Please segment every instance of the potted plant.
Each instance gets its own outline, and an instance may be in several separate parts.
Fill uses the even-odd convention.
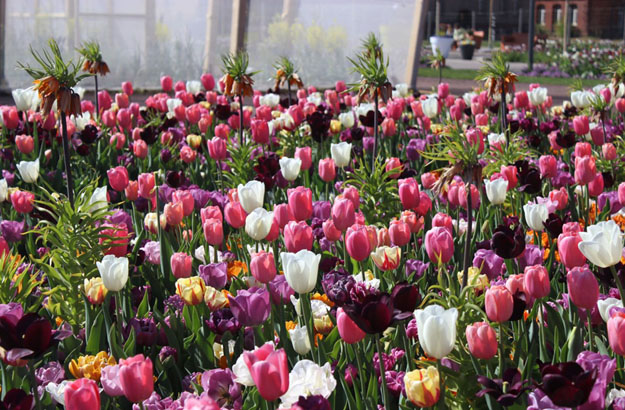
[[[449,56],[454,39],[452,37],[440,36],[432,36],[430,39],[432,49],[432,53],[436,55],[438,51],[445,59]]]
[[[475,48],[475,41],[470,39],[466,39],[460,42],[460,50],[462,58],[462,59],[467,60],[471,60],[473,57],[474,52]]]

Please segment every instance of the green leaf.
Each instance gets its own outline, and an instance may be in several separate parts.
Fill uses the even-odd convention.
[[[94,355],[101,351],[102,332],[104,325],[104,317],[102,311],[99,311],[95,318],[91,327],[89,331],[89,338],[87,342],[86,349],[86,353]]]

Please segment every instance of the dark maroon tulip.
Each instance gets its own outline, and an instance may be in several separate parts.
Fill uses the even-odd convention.
[[[0,404],[0,410],[31,410],[33,407],[34,396],[30,394],[27,394],[24,390],[20,389],[12,389],[6,393],[5,397]]]
[[[311,114],[307,115],[306,119],[311,129],[311,136],[316,142],[320,142],[326,139],[328,135],[328,131],[331,123],[332,115],[323,111],[323,110],[318,108],[316,111]]]
[[[505,225],[500,225],[496,228],[491,241],[491,247],[499,257],[506,259],[515,258],[522,254],[525,249],[525,234],[519,223],[514,230]]]
[[[522,380],[522,376],[519,370],[515,368],[509,368],[504,371],[503,379],[490,379],[484,376],[478,376],[477,380],[484,388],[477,393],[476,394],[477,397],[482,397],[487,394],[496,400],[501,405],[505,407],[512,406],[520,396],[530,388],[524,386],[527,382]]]
[[[9,363],[16,363],[21,359],[27,359],[41,355],[58,339],[53,336],[51,324],[47,319],[35,313],[31,313],[24,315],[21,305],[14,303],[6,304],[0,305],[0,346],[6,350],[6,355],[2,358]]]
[[[219,335],[223,335],[224,333],[229,332],[232,334],[236,333],[241,327],[241,325],[234,316],[232,312],[229,308],[223,308],[211,313],[210,318],[205,322],[211,331]]]
[[[556,406],[568,407],[573,408],[583,404],[587,401],[594,385],[597,374],[597,368],[590,371],[585,371],[580,365],[575,362],[566,362],[554,364],[544,364],[540,366],[543,383],[537,387],[545,393]]]
[[[370,294],[359,300],[353,300],[342,307],[348,315],[357,325],[360,328],[367,333],[372,334],[382,333],[395,321],[403,320],[409,318],[413,312],[403,312],[394,309],[393,302],[389,293],[378,293],[376,294]]]
[[[391,297],[394,308],[402,312],[408,312],[412,313],[421,301],[421,296],[416,286],[415,286],[404,281],[396,284],[391,293]]]

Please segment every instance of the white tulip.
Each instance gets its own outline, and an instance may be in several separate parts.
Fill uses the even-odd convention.
[[[373,103],[362,103],[357,106],[355,110],[356,114],[359,118],[361,116],[366,116],[369,111],[373,111],[375,108]]]
[[[395,84],[395,91],[399,97],[405,97],[409,96],[409,88],[408,84],[405,83]]]
[[[331,143],[331,156],[335,163],[337,167],[341,167],[342,168],[349,165],[351,157],[351,152],[352,144],[345,142],[341,142],[337,144]]]
[[[166,100],[166,102],[168,110],[167,116],[170,120],[171,119],[175,117],[175,113],[174,112],[175,108],[179,106],[183,103],[181,99],[175,98],[170,98]]]
[[[466,92],[468,93],[464,93],[462,98],[467,106],[470,107],[472,102],[473,97],[477,96],[477,94],[473,92]]]
[[[523,206],[525,217],[526,224],[534,231],[544,231],[544,223],[548,218],[549,212],[547,206],[544,204],[537,204],[529,203]]]
[[[95,189],[89,201],[89,208],[91,212],[95,212],[102,209],[106,209],[108,205],[107,192],[107,187],[100,187]]]
[[[353,127],[355,123],[355,120],[353,112],[348,112],[339,114],[338,118],[344,128],[348,129]]]
[[[622,97],[625,93],[625,86],[623,83],[619,83],[617,87],[615,87],[611,82],[609,86],[614,102],[617,99]]]
[[[573,105],[577,108],[581,108],[582,109],[590,105],[591,101],[593,97],[593,93],[583,90],[585,91],[575,91],[571,93],[571,101]]]
[[[493,133],[489,133],[487,137],[488,142],[490,146],[493,146],[497,144],[502,145],[506,144],[507,140],[505,134],[501,133],[502,134]]]
[[[291,182],[295,180],[298,176],[300,172],[301,166],[301,160],[296,158],[290,158],[284,157],[279,160],[282,175],[286,180]]]
[[[307,101],[310,102],[311,102],[316,106],[320,105],[323,100],[321,93],[317,92],[311,94],[307,97]]]
[[[35,161],[21,161],[17,164],[17,168],[22,179],[27,183],[32,183],[36,182],[39,176],[39,168],[40,170],[39,158]]]
[[[271,229],[273,221],[273,212],[268,211],[263,208],[257,208],[247,215],[245,223],[245,231],[254,241],[261,241],[268,235]]]
[[[2,178],[4,179],[0,179],[0,202],[3,202],[7,200],[8,196],[8,184],[6,180],[7,179]]]
[[[270,93],[259,97],[259,101],[260,105],[264,105],[268,106],[271,108],[275,107],[279,104],[280,100],[280,96],[276,94]]]
[[[310,360],[301,360],[294,365],[289,375],[289,386],[287,391],[284,395],[280,397],[281,402],[280,409],[290,409],[298,400],[300,396],[306,397],[316,395],[320,395],[328,399],[336,387],[337,382],[332,373],[332,369],[330,363],[325,363],[322,367]]]
[[[247,387],[251,387],[255,385],[249,369],[245,363],[243,359],[244,355],[240,354],[236,362],[232,367],[232,370],[235,376],[234,381],[237,383]]]
[[[75,87],[72,87],[72,91],[77,94],[78,94],[79,98],[82,100],[86,91],[86,89],[82,87],[77,86],[73,86]]]
[[[547,88],[541,87],[537,87],[527,93],[530,103],[534,106],[539,106],[543,104],[547,99],[548,95],[548,91]]]
[[[284,252],[280,254],[284,274],[288,284],[299,294],[303,294],[311,292],[314,288],[317,281],[318,272],[318,268],[321,256],[305,249],[295,253]]]
[[[97,267],[102,278],[103,283],[106,289],[114,292],[123,289],[128,279],[128,259],[125,257],[118,258],[113,255],[105,255],[101,262],[96,262]]]
[[[456,338],[456,323],[458,316],[458,312],[456,308],[446,309],[438,305],[430,305],[423,309],[417,309],[414,314],[417,324],[418,337],[422,348],[428,356],[440,359],[448,355],[454,349]]]
[[[303,356],[307,354],[311,350],[310,339],[308,335],[306,326],[300,326],[299,324],[293,329],[289,330],[289,335],[294,349],[299,355]]]
[[[64,398],[64,394],[68,384],[72,382],[72,380],[64,380],[58,383],[51,382],[46,385],[45,389],[50,395],[53,401],[63,406],[65,405]]]
[[[597,300],[597,307],[602,318],[606,323],[608,322],[610,311],[612,307],[622,308],[623,304],[622,300],[610,297],[603,300]]]
[[[193,80],[195,81],[187,81],[186,84],[186,91],[191,94],[195,95],[201,92],[202,86],[201,82],[199,81]]]
[[[73,116],[73,120],[76,126],[76,130],[80,132],[81,131],[88,125],[91,119],[90,111],[86,111],[81,114],[81,115],[77,116]]]
[[[621,260],[623,248],[623,241],[621,231],[619,227],[613,220],[598,222],[597,224],[588,226],[586,232],[580,232],[582,241],[578,243],[578,248],[590,262],[599,267],[604,268],[610,267],[617,264]]]
[[[26,89],[16,89],[12,91],[12,95],[17,109],[19,111],[25,112],[29,110],[36,110],[40,102],[40,99],[37,91],[33,90],[35,89],[31,87]]]
[[[245,185],[239,184],[237,190],[239,201],[244,209],[249,215],[252,211],[257,208],[262,207],[264,199],[265,189],[265,184],[262,182],[253,180],[246,183]]]
[[[485,188],[488,200],[494,205],[499,205],[504,203],[506,198],[508,185],[508,181],[503,178],[499,178],[492,181],[488,180],[484,180]]]
[[[610,407],[614,401],[615,400],[621,398],[625,398],[625,390],[621,389],[617,389],[613,388],[609,392],[606,397],[605,404],[605,409],[610,408]]]
[[[431,97],[421,102],[423,103],[422,104],[422,110],[425,115],[429,118],[431,119],[437,116],[438,114],[438,99],[435,97]]]

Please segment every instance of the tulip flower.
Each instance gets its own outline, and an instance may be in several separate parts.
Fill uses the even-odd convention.
[[[311,250],[313,245],[313,229],[304,221],[296,222],[291,220],[284,228],[284,241],[287,251],[294,253],[304,249]]]
[[[306,220],[311,218],[313,213],[312,194],[312,190],[303,186],[299,186],[295,188],[287,190],[288,204],[288,209],[291,213],[291,215],[285,223],[279,222],[280,228],[284,227],[288,221],[292,220],[301,221]],[[274,210],[274,217],[275,215],[275,208]]]
[[[544,222],[548,219],[549,212],[545,204],[535,204],[529,203],[523,206],[523,212],[524,210],[526,224],[534,231],[544,231]]]
[[[96,262],[97,267],[102,278],[103,283],[107,290],[115,292],[123,289],[128,279],[128,258],[124,257],[116,257],[113,255],[105,255],[101,262]]]
[[[407,397],[415,406],[423,408],[432,407],[440,400],[440,378],[438,370],[434,366],[430,366],[427,368],[414,370],[405,374],[404,379],[404,383]]]
[[[524,289],[531,298],[538,299],[548,296],[551,288],[549,275],[545,267],[541,265],[535,265],[533,266],[527,266],[524,271]]]
[[[206,240],[209,245],[216,246],[220,245],[223,241],[224,236],[223,229],[223,224],[220,219],[212,218],[208,218],[202,225],[204,236]]]
[[[352,201],[346,198],[340,196],[336,198],[332,207],[332,220],[335,227],[339,230],[343,232],[355,223],[355,209]]]
[[[2,178],[1,180],[0,178],[0,202],[5,202],[8,198],[8,184],[6,179]]]
[[[224,209],[224,216],[229,225],[233,227],[234,229],[238,229],[244,226],[246,222],[247,214],[242,205],[238,202],[228,202]]]
[[[590,371],[586,371],[578,364],[574,362],[564,362],[566,363],[544,364],[539,367],[543,378],[543,383],[537,386],[542,391],[549,397],[554,405],[569,408],[574,408],[585,403],[588,399],[595,382],[598,370],[596,368]]]
[[[191,276],[192,264],[192,257],[182,252],[177,252],[172,255],[170,259],[170,263],[172,272],[175,278],[185,278]]]
[[[81,378],[68,384],[65,389],[64,394],[64,402],[66,410],[77,410],[90,409],[99,410],[101,405],[100,402],[100,395],[98,387],[95,381],[85,378]]]
[[[196,305],[204,300],[204,294],[206,287],[204,280],[198,276],[193,276],[186,278],[181,278],[176,281],[176,294],[182,298],[186,305]]]
[[[369,334],[379,334],[383,332],[395,321],[405,320],[410,316],[410,312],[403,312],[394,309],[393,301],[390,295],[383,292],[374,294],[370,294],[363,299],[358,301],[352,300],[343,306],[344,310],[360,329]]]
[[[128,186],[129,180],[128,172],[127,168],[120,166],[107,170],[107,174],[109,181],[109,185],[116,191],[120,192],[124,191],[127,186]]]
[[[245,221],[245,232],[254,240],[259,241],[265,239],[270,232],[273,222],[273,212],[268,211],[263,208],[258,207],[248,214]]]
[[[415,285],[407,283],[406,281],[401,281],[403,282],[396,283],[393,288],[391,294],[391,298],[395,312],[398,311],[411,314],[421,301],[421,296],[418,289]]]
[[[17,147],[20,152],[27,155],[31,153],[33,151],[34,147],[34,141],[31,135],[19,135],[15,137],[15,142]]]
[[[30,192],[19,190],[12,192],[10,196],[11,203],[13,207],[18,213],[22,213],[26,214],[32,212],[34,203],[35,195]]]
[[[306,355],[310,352],[311,348],[310,340],[309,336],[307,332],[307,327],[298,325],[293,329],[289,329],[289,336],[294,349],[300,356]]]
[[[588,269],[584,267],[576,267],[567,272],[567,283],[570,297],[572,302],[577,306],[588,310],[594,308],[597,302],[599,295],[599,286],[597,280],[592,272]]]
[[[503,178],[499,178],[491,181],[489,180],[484,180],[484,184],[487,197],[491,204],[496,205],[502,205],[505,201],[509,182]]]
[[[337,167],[343,168],[349,165],[351,158],[351,154],[352,144],[345,142],[341,142],[337,144],[333,143],[331,145],[331,157]]]
[[[371,250],[368,234],[364,226],[360,225],[353,225],[352,227],[348,228],[345,234],[345,244],[348,254],[357,261],[362,261],[369,257]]]
[[[301,170],[309,170],[312,165],[312,151],[311,147],[297,147],[295,151],[294,157],[301,160]]]
[[[426,233],[425,240],[426,251],[431,261],[437,265],[448,263],[451,258],[453,257],[454,247],[452,235],[448,229],[443,227],[434,227]]]
[[[335,162],[332,158],[326,158],[319,161],[318,166],[318,170],[320,178],[325,182],[329,182],[335,179],[336,175]]]
[[[120,359],[119,366],[119,382],[125,397],[130,401],[134,403],[142,402],[150,397],[154,390],[153,365],[151,359],[143,356],[142,353],[127,359]]]
[[[172,203],[167,203],[164,208],[163,213],[165,216],[167,223],[167,225],[175,227],[181,224],[184,214],[184,206],[182,202],[176,202]]]
[[[21,177],[26,183],[35,183],[39,176],[39,172],[40,166],[39,159],[33,161],[20,161],[16,166]]]
[[[445,309],[438,305],[430,305],[422,309],[418,309],[413,313],[417,322],[418,335],[419,341],[423,349],[428,356],[440,359],[448,355],[454,348],[456,340],[456,323],[458,316],[458,312],[456,308]]]
[[[598,222],[597,224],[588,226],[586,232],[579,232],[582,240],[578,245],[579,249],[588,260],[598,267],[605,268],[616,265],[621,260],[623,248],[623,241],[620,228],[613,220]]]
[[[487,360],[495,356],[498,346],[497,337],[492,327],[487,322],[477,322],[466,327],[466,339],[467,337],[468,348],[472,355],[479,359]]]
[[[500,323],[507,321],[512,316],[514,305],[513,297],[509,290],[504,285],[495,285],[488,289],[485,294],[485,310],[489,320]]]
[[[250,266],[250,271],[254,278],[260,282],[266,284],[272,281],[275,277],[277,273],[275,263],[274,256],[272,253],[268,253],[264,251],[260,251],[260,252],[253,254],[251,259]]]
[[[289,385],[289,376],[287,356],[283,349],[274,351],[272,344],[266,344],[252,352],[247,352],[243,353],[243,360],[248,369],[252,379],[258,390],[262,398],[268,401],[274,401],[287,392]]]
[[[526,385],[527,381],[522,380],[521,372],[516,368],[508,368],[503,371],[503,377],[496,379],[490,379],[483,375],[478,376],[477,381],[485,388],[476,393],[476,397],[482,397],[487,394],[503,407],[510,407],[529,389]]]
[[[236,296],[228,296],[230,308],[235,319],[243,326],[257,326],[262,324],[267,318],[271,310],[270,297],[268,290],[253,287],[249,289],[242,289],[237,292]]]
[[[385,271],[393,270],[397,268],[400,262],[401,258],[401,248],[396,246],[392,247],[382,246],[377,248],[374,252],[371,252],[371,258],[375,264],[380,270]]]
[[[280,254],[284,275],[288,283],[297,293],[302,294],[308,293],[312,291],[316,285],[318,272],[319,263],[321,259],[321,255],[317,255],[308,250],[304,249],[294,253],[284,252]]]
[[[237,189],[238,197],[239,201],[245,212],[249,214],[256,209],[262,207],[264,199],[265,189],[265,184],[262,182],[254,180],[248,182],[244,185],[240,184]]]
[[[339,334],[342,340],[349,344],[354,344],[365,338],[366,334],[349,316],[343,309],[344,308],[338,307],[336,315],[336,321]]]
[[[612,350],[618,355],[625,356],[625,313],[623,307],[611,308],[610,316],[607,322],[607,327],[609,343]]]
[[[291,182],[295,180],[298,176],[300,171],[302,162],[298,159],[284,157],[279,160],[279,162],[282,175],[287,181]]]
[[[421,102],[422,109],[424,114],[429,118],[431,119],[437,116],[439,111],[439,108],[438,99],[434,97],[431,97]]]
[[[419,205],[420,195],[418,185],[414,178],[409,178],[405,179],[398,179],[398,191],[400,199],[403,209],[416,209]]]

